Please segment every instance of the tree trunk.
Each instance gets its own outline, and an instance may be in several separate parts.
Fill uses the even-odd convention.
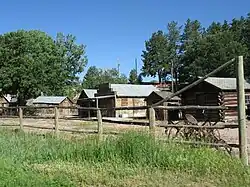
[[[160,85],[162,82],[162,78],[161,80],[162,76],[162,75],[161,71],[158,71],[158,80]]]

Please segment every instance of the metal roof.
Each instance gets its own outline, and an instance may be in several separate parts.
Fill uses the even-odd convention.
[[[40,96],[36,98],[33,102],[33,104],[59,104],[68,97],[65,96]]]
[[[96,93],[97,93],[97,90],[95,89],[83,89],[83,90],[89,99],[90,98],[94,98]]]
[[[124,84],[110,84],[110,87],[112,91],[116,92],[116,95],[122,97],[120,96],[129,97],[146,97],[150,95],[153,91],[160,91],[157,88],[152,85],[142,85]]]
[[[204,80],[206,82],[213,85],[222,90],[236,90],[236,78],[229,78],[213,77],[208,77],[208,78]],[[249,83],[245,81],[245,89],[250,89],[250,85]]]
[[[153,93],[157,94],[159,96],[164,99],[165,98],[171,95],[172,93],[173,92],[165,91],[154,91]],[[176,96],[171,99],[172,100],[181,100],[181,98],[177,96]]]
[[[13,103],[17,102],[17,97],[13,95],[7,94],[2,96],[8,101],[6,102]]]

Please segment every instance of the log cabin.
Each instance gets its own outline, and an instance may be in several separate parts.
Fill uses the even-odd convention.
[[[161,91],[153,91],[146,99],[147,105],[150,106],[158,102],[171,95],[173,93],[168,90],[161,89]],[[171,120],[173,121],[178,120],[178,110],[174,110],[170,111],[161,109],[156,109],[155,112],[157,121],[158,120],[167,121]],[[176,96],[172,98],[172,99],[161,104],[161,106],[179,106],[181,103],[181,98],[177,96]]]
[[[32,105],[30,106],[44,107],[48,107],[46,106],[53,107],[73,107],[74,105],[73,103],[68,97],[64,96],[40,96],[38,97],[32,101]],[[68,109],[60,108],[59,111],[59,115],[62,116],[66,116],[75,115],[76,113],[75,109]],[[47,108],[43,109],[39,109],[37,113],[39,115],[46,115],[51,116],[49,115],[54,115],[54,109],[52,108]]]
[[[158,90],[155,86],[151,85],[145,85],[123,84],[111,84],[107,83],[109,84],[104,84],[100,85],[95,95],[98,99],[97,100],[97,106],[101,108],[127,107],[146,106],[147,104],[145,100],[153,91],[158,91]],[[110,117],[124,117],[141,118],[145,118],[146,116],[146,109],[144,110],[109,110],[103,111],[103,116]]]
[[[206,119],[209,119],[213,121],[232,121],[237,120],[237,93],[236,78],[209,77],[199,84],[181,94],[182,101],[182,105],[198,105],[203,106],[201,105],[210,106],[225,106],[230,108],[223,110],[212,110],[208,111],[196,110],[189,110],[183,111],[184,115],[186,113],[192,114],[198,121],[202,121]],[[246,106],[250,104],[250,84],[245,81],[245,96]]]

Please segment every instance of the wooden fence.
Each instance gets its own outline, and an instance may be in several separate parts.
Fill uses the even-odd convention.
[[[208,110],[212,109],[217,110],[223,110],[227,107],[219,106],[158,106],[162,103],[169,100],[203,81],[210,76],[236,61],[238,63],[237,74],[237,80],[238,102],[238,125],[234,124],[227,124],[221,125],[207,126],[187,125],[183,126],[172,124],[167,124],[161,125],[161,127],[168,128],[179,128],[184,127],[190,129],[214,129],[239,128],[239,144],[233,144],[228,146],[239,148],[240,152],[240,157],[245,165],[248,165],[247,140],[246,133],[245,105],[244,80],[243,61],[243,57],[239,56],[237,59],[233,59],[227,62],[213,71],[202,78],[186,87],[172,94],[168,97],[153,105],[149,107],[144,106],[136,107],[125,107],[107,108],[73,107],[18,107],[19,115],[19,123],[22,130],[26,127],[32,128],[32,126],[28,126],[23,123],[23,108],[35,109],[50,108],[54,108],[54,128],[45,128],[48,129],[53,129],[56,135],[60,131],[65,131],[64,129],[60,129],[58,121],[59,121],[59,114],[58,109],[78,109],[90,111],[96,111],[97,123],[97,131],[93,132],[96,133],[101,137],[103,133],[103,125],[102,110],[136,110],[147,109],[149,114],[148,121],[149,131],[155,136],[156,122],[155,109],[170,110],[175,110],[198,109],[196,110],[204,109]],[[211,143],[190,141],[186,142],[182,142],[180,143],[195,144],[199,144],[211,146],[226,146],[222,143]],[[4,109],[10,108],[18,110],[17,108],[9,107],[0,107]],[[77,132],[74,130],[66,130],[72,132]],[[40,116],[36,116],[36,118],[41,118]],[[41,128],[39,127],[33,127],[36,128]]]

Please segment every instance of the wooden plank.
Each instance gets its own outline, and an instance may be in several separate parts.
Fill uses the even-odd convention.
[[[149,108],[149,129],[154,136],[155,133],[155,119],[156,121],[155,116],[155,112],[154,108],[150,107],[152,108]]]
[[[97,114],[98,124],[98,133],[100,137],[103,133],[103,126],[102,119],[101,110],[97,110]]]
[[[20,106],[19,108],[19,121],[20,129],[23,130],[23,110]]]
[[[171,110],[177,110],[184,109],[182,110],[189,109],[203,109],[212,110],[216,110],[227,109],[227,107],[223,106],[203,106],[191,105],[187,105],[185,106],[155,106],[154,108],[162,109]]]
[[[55,134],[58,134],[59,124],[59,112],[57,107],[55,107],[54,110],[55,115],[54,122]]]
[[[1,124],[0,127],[20,127],[20,125],[10,124]]]
[[[128,106],[126,107],[124,106],[122,107],[118,107],[104,108],[99,108],[102,110],[142,110],[150,108],[147,106],[134,106],[136,107],[130,106],[132,107]]]
[[[168,128],[172,127],[179,128],[177,127],[182,128],[188,128],[203,129],[225,129],[229,128],[231,129],[240,127],[237,125],[239,124],[235,124],[221,125],[207,126],[189,125],[179,125],[165,124],[167,125],[163,124],[160,124],[159,127],[164,127]]]
[[[54,130],[54,127],[50,127],[40,126],[29,125],[25,125],[22,127],[29,128],[41,129]]]
[[[238,106],[238,117],[239,131],[239,135],[240,153],[240,157],[243,163],[243,164],[248,165],[248,159],[247,142],[246,123],[245,101],[245,91],[244,86],[245,88],[244,69],[243,56],[239,56],[237,59],[238,66],[237,67],[237,88]]]
[[[165,140],[161,139],[160,141],[162,141],[168,143],[168,142],[171,143],[183,144],[198,145],[209,146],[218,147],[231,146],[229,147],[239,148],[239,144],[234,144],[228,143],[230,144],[222,143],[213,143],[201,142],[185,141],[169,140]]]

